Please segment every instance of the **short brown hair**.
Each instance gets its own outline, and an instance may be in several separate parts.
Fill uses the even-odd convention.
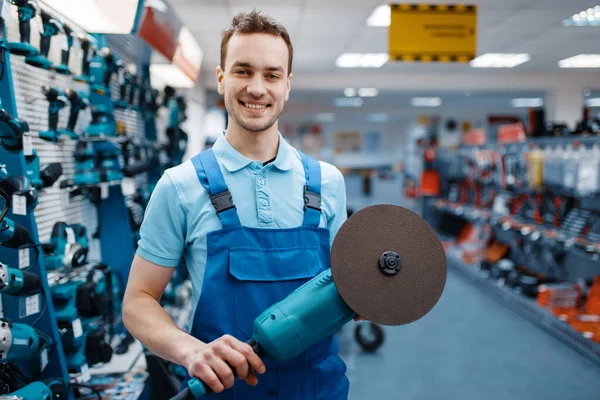
[[[288,65],[288,74],[292,72],[293,49],[289,34],[284,26],[268,16],[261,15],[260,11],[253,10],[251,13],[240,13],[233,18],[231,26],[224,30],[221,43],[221,68],[225,70],[225,62],[227,54],[227,50],[228,42],[234,34],[242,34],[265,33],[281,37],[287,45],[289,54]]]

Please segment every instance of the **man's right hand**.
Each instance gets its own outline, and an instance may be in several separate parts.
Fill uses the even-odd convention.
[[[232,387],[235,380],[233,368],[234,368],[238,378],[246,380],[247,383],[254,386],[259,382],[253,371],[263,374],[267,369],[259,356],[255,354],[251,346],[229,335],[225,335],[207,344],[205,344],[189,356],[186,367],[190,376],[198,378],[208,386],[216,393],[220,393],[224,390]]]

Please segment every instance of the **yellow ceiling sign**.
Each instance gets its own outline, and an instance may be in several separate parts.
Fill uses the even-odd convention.
[[[391,23],[389,29],[389,55],[391,61],[450,62],[459,62],[466,63],[476,57],[477,5],[461,5],[391,4]]]

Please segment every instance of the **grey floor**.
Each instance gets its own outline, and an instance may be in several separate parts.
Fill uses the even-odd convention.
[[[363,353],[353,338],[354,323],[345,326],[340,333],[341,353],[348,367],[348,376],[351,383],[350,400],[376,399],[381,400],[409,399],[414,400],[451,399],[546,400],[559,399],[600,400],[600,367],[509,309],[490,296],[473,286],[462,276],[450,269],[445,290],[438,304],[427,316],[412,324],[402,327],[386,327],[386,341],[376,354]]]

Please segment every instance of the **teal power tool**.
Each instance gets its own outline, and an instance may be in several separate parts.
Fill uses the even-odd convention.
[[[69,66],[70,54],[74,41],[74,34],[72,29],[67,25],[63,23],[63,28],[66,38],[66,49],[63,49],[61,55],[61,64],[55,67],[56,72],[63,75],[70,75],[71,73]]]
[[[80,267],[86,263],[89,247],[86,228],[80,224],[72,225],[68,225],[64,222],[59,221],[54,224],[51,234],[50,242],[43,245],[43,249],[45,254],[46,266],[47,270],[54,270],[65,266],[71,268]]]
[[[30,65],[47,70],[49,70],[53,67],[53,63],[47,58],[49,53],[52,37],[64,31],[62,23],[51,15],[51,14],[43,10],[40,11],[43,24],[43,30],[40,36],[40,50],[39,54],[32,56],[28,56],[25,58],[25,62]]]
[[[36,381],[37,382],[32,382],[16,391],[0,397],[1,398],[9,400],[51,400],[54,398],[54,394],[49,386],[42,382]]]
[[[31,181],[28,177],[20,176],[16,178],[11,177],[4,165],[0,165],[0,191],[7,199],[12,199],[14,194],[24,196],[26,201],[26,211],[30,212],[38,205],[38,193]]]
[[[110,142],[98,142],[94,144],[94,150],[97,156],[97,164],[100,168],[101,172],[101,179],[106,182],[117,181],[123,179],[123,174],[120,159],[121,152],[119,147],[117,144]]]
[[[39,7],[36,0],[11,0],[11,4],[12,4],[18,7],[18,13],[20,37],[20,42],[10,42],[8,45],[11,54],[30,57],[39,54],[39,52],[34,46],[30,44],[31,26],[31,20],[36,16],[39,11]]]
[[[19,248],[24,245],[33,244],[33,242],[26,228],[21,225],[16,223],[10,219],[5,217],[0,223],[0,244],[6,247],[15,249]]]
[[[287,360],[301,354],[314,344],[331,335],[358,315],[367,320],[384,325],[401,325],[411,323],[427,314],[436,304],[444,289],[446,278],[446,262],[445,253],[436,232],[420,217],[411,211],[391,204],[368,207],[353,214],[341,227],[333,243],[331,254],[331,268],[324,271],[266,310],[254,320],[252,338],[247,342],[259,356],[275,360]],[[198,399],[211,392],[198,378],[188,380],[186,388],[171,400]]]
[[[11,268],[4,264],[0,263],[0,293],[3,293],[14,296],[28,296],[41,292],[42,286],[39,276],[33,273],[25,271],[21,271],[20,269]]]
[[[49,127],[47,131],[39,131],[39,138],[55,143],[58,142],[60,133],[58,130],[59,118],[59,113],[69,102],[66,96],[60,89],[55,87],[43,86],[42,88],[42,92],[49,104],[48,115]]]
[[[92,85],[91,89],[99,95],[106,95],[110,96],[111,90],[110,83],[113,75],[118,71],[119,65],[116,57],[110,48],[104,47],[106,48],[101,49],[100,53],[94,57],[90,66],[90,72],[92,79]]]
[[[53,341],[50,337],[28,325],[20,323],[15,323],[5,318],[0,318],[0,362],[7,362],[20,361],[39,356],[41,350],[52,345]]]
[[[75,131],[76,125],[81,111],[86,109],[89,105],[89,101],[86,94],[82,91],[75,90],[68,88],[64,92],[67,99],[70,104],[70,109],[69,118],[66,129],[59,129],[59,132],[68,136],[72,139],[76,139],[80,137]]]
[[[0,138],[1,144],[7,151],[16,152],[20,152],[23,148],[22,137],[24,133],[29,131],[29,125],[24,119],[15,118],[2,108],[0,102]]]
[[[81,47],[82,54],[81,69],[81,75],[75,76],[73,79],[76,81],[83,83],[90,83],[91,80],[90,75],[90,65],[91,61],[95,54],[97,50],[96,43],[94,39],[86,35],[80,35],[78,37]]]
[[[75,151],[73,154],[75,161],[75,172],[73,180],[73,184],[77,186],[81,186],[96,185],[102,182],[100,168],[97,166],[96,155],[94,148],[91,142],[85,142],[81,141],[77,143]]]
[[[105,137],[107,136],[112,137],[117,136],[116,125],[112,114],[108,106],[104,104],[97,104],[90,107],[92,116],[92,120],[85,132],[86,136],[91,137]]]

